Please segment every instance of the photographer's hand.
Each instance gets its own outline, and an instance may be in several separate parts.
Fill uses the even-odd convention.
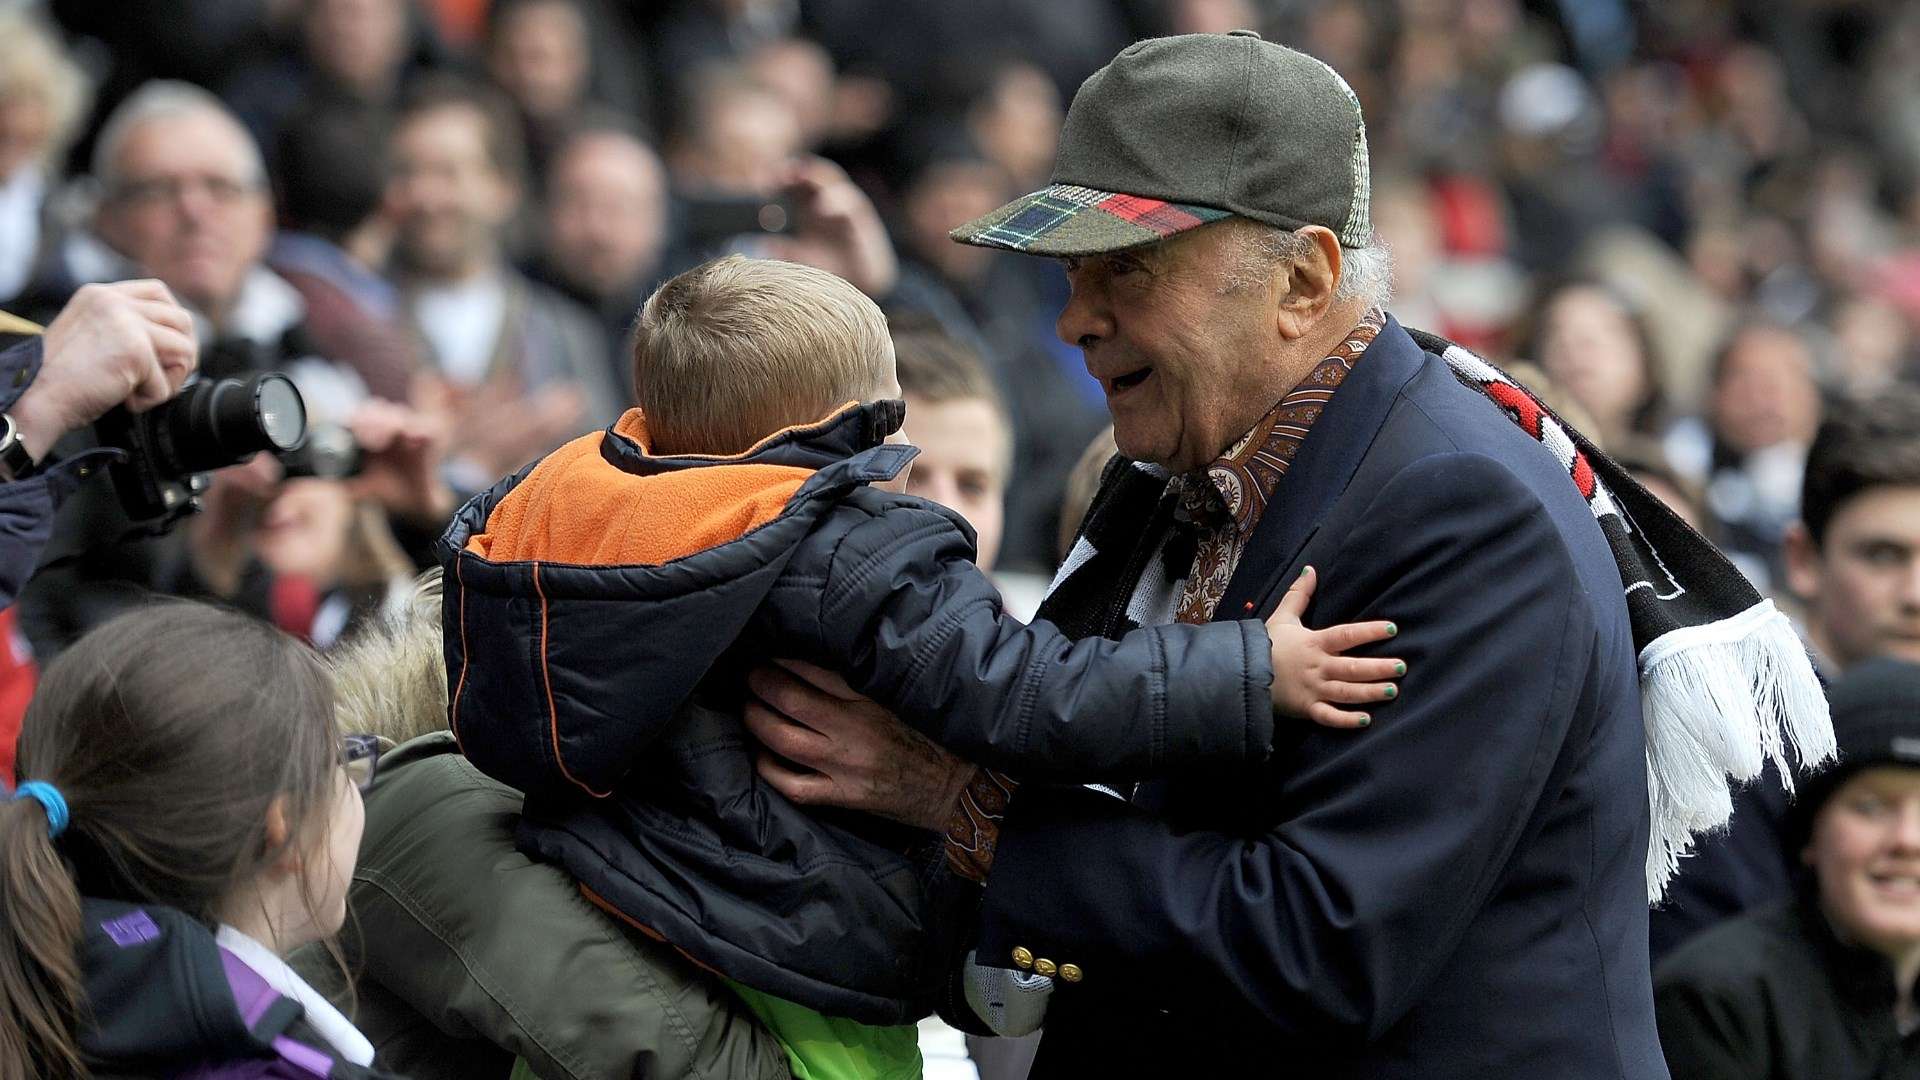
[[[238,465],[211,473],[202,501],[202,512],[189,517],[185,529],[188,555],[195,574],[211,595],[229,599],[236,593],[248,563],[254,558],[262,518],[282,484],[283,474],[279,461],[272,454],[260,453]]]
[[[364,471],[352,481],[355,496],[375,500],[386,512],[396,518],[430,526],[442,525],[455,511],[455,494],[444,478],[442,469],[449,445],[450,426],[445,415],[413,408],[376,398],[358,407],[348,424],[364,455]]]
[[[123,402],[133,411],[145,411],[173,397],[198,365],[198,347],[191,317],[158,280],[141,280],[83,286],[45,330],[40,373],[9,411],[18,426],[21,442],[38,461],[62,435],[91,421]]]
[[[871,297],[886,297],[898,281],[898,262],[892,243],[873,203],[839,166],[821,157],[808,157],[792,162],[781,189],[793,204],[797,223],[791,236],[766,238],[768,256],[803,263],[841,276]]]

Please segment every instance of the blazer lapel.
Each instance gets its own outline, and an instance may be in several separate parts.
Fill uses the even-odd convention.
[[[1214,616],[1215,620],[1249,617],[1249,609],[1265,618],[1277,605],[1280,584],[1289,579],[1294,561],[1342,494],[1385,422],[1402,388],[1422,367],[1426,355],[1391,316],[1316,421],[1258,523]]]

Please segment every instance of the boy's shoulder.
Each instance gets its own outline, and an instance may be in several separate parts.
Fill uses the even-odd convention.
[[[927,533],[958,532],[971,548],[976,539],[973,529],[962,516],[947,507],[923,498],[863,485],[839,492],[832,496],[832,505],[820,515],[801,546],[816,549],[829,545],[837,547],[851,542],[864,549],[874,549]]]

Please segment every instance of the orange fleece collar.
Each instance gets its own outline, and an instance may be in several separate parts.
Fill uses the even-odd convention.
[[[905,407],[895,400],[864,405],[849,403],[817,423],[778,431],[739,456],[651,456],[644,415],[631,408],[610,427],[572,440],[545,458],[493,508],[484,530],[470,537],[465,549],[492,562],[536,561],[605,566],[654,566],[701,552],[739,538],[777,518],[814,470],[877,444],[899,427]]]

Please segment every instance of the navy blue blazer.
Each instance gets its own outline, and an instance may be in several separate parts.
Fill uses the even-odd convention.
[[[1652,1010],[1644,875],[1650,821],[1635,656],[1618,571],[1589,509],[1550,453],[1390,321],[1327,407],[1266,511],[1219,609],[1221,618],[1271,612],[1303,564],[1322,574],[1308,625],[1391,618],[1400,636],[1364,652],[1407,660],[1400,700],[1373,707],[1372,727],[1354,732],[1283,723],[1272,762],[1260,773],[1214,770],[1144,785],[1131,804],[1084,787],[1023,787],[1012,804],[983,901],[981,959],[1010,966],[1016,947],[1074,972],[1056,991],[1035,1076],[1300,1074],[1326,1078],[1521,1078],[1655,1080],[1666,1077]],[[1135,584],[1122,573],[1100,590],[1124,596]],[[1103,495],[1142,474],[1113,469]],[[1040,612],[1084,626],[1084,611]]]

